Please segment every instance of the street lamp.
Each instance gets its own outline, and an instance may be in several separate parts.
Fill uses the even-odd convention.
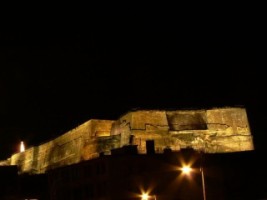
[[[200,169],[202,181],[203,198],[203,200],[206,200],[206,196],[205,183],[204,170],[203,166],[204,158],[204,150],[201,150],[200,153]]]
[[[189,166],[185,166],[181,168],[182,173],[188,175],[189,175],[192,170],[193,169]]]
[[[145,193],[144,194],[143,193],[141,197],[143,198],[140,200],[148,200],[149,196],[149,195]]]
[[[202,188],[203,196],[203,200],[207,200],[206,199],[205,183],[204,172],[202,164],[202,162],[200,168],[202,183]],[[189,166],[183,166],[181,169],[182,173],[186,175],[191,175],[189,174],[193,171],[191,167]]]
[[[202,184],[203,196],[203,200],[206,200],[206,194],[205,187],[205,183],[204,170],[202,164],[200,167],[201,176],[202,180]]]
[[[153,200],[156,200],[156,195],[148,195],[147,193],[143,193],[141,196],[141,200],[151,200],[149,199],[153,198]]]

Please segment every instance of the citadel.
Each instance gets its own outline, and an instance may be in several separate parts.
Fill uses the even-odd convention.
[[[217,108],[193,110],[141,110],[131,111],[123,115],[116,120],[104,120],[92,119],[56,138],[43,144],[26,149],[24,152],[14,154],[6,160],[0,162],[0,165],[17,165],[20,173],[39,174],[45,173],[50,169],[73,164],[96,158],[102,155],[110,155],[112,150],[131,145],[135,145],[139,154],[146,154],[146,149],[147,141],[153,141],[156,153],[163,153],[165,149],[169,149],[173,151],[179,151],[185,148],[190,148],[208,153],[222,153],[248,151],[254,149],[253,140],[249,125],[246,109],[242,107],[226,107],[222,108]]]

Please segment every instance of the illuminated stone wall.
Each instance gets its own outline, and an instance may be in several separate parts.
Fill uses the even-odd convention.
[[[99,152],[104,152],[109,153],[111,148],[118,148],[120,145],[120,140],[115,136],[110,136],[111,127],[114,121],[108,120],[89,120],[83,124],[53,140],[35,147],[29,148],[24,152],[15,154],[11,156],[10,163],[12,165],[18,165],[21,172],[34,173],[43,173],[47,170],[53,168],[61,166],[68,165],[80,162],[82,160],[87,160],[99,156]]]
[[[35,173],[44,173],[46,170],[57,167],[77,163],[83,160],[88,160],[99,156],[100,153],[108,155],[113,149],[133,144],[138,146],[138,153],[146,153],[146,140],[154,140],[155,144],[155,149],[157,153],[163,152],[165,148],[169,148],[174,151],[178,151],[182,148],[192,147],[192,148],[210,153],[236,152],[239,151],[253,150],[253,141],[245,108],[214,108],[203,110],[176,110],[172,111],[156,110],[142,110],[129,112],[122,116],[117,121],[107,120],[90,120],[70,131],[53,140],[35,147],[29,148],[25,152],[12,155],[9,161],[11,165],[19,165],[20,172]]]
[[[236,152],[237,151],[254,150],[253,141],[245,108],[214,108],[216,109],[200,110],[188,110],[166,111],[137,111],[129,113],[119,119],[119,127],[122,139],[122,144],[130,143],[130,134],[134,139],[132,144],[138,145],[139,153],[146,153],[146,140],[154,140],[156,152],[162,152],[166,148],[170,148],[173,150],[178,150],[182,148],[192,147],[192,148],[210,153]]]

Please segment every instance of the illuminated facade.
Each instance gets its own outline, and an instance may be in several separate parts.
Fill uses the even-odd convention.
[[[136,145],[139,154],[146,154],[146,141],[150,140],[154,141],[156,153],[162,153],[166,148],[176,152],[188,147],[209,153],[217,153],[247,151],[254,149],[252,136],[245,108],[227,107],[225,108],[218,108],[195,110],[140,110],[128,112],[117,120],[98,120],[92,119],[49,142],[27,149],[23,152],[14,154],[6,162],[11,165],[18,165],[21,173],[31,173],[35,174],[44,173],[48,170],[56,167],[78,163],[84,160],[88,160],[99,157],[102,154],[107,155],[111,154],[111,150],[129,145]]]

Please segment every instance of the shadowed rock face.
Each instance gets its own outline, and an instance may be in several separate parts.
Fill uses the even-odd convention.
[[[26,150],[25,152],[12,155],[10,159],[6,163],[19,166],[20,172],[35,173],[43,173],[49,169],[61,166],[68,165],[91,159],[99,156],[99,154],[110,154],[111,150],[117,148],[127,145],[137,145],[139,153],[146,153],[146,140],[154,140],[155,146],[155,150],[158,154],[162,152],[167,148],[177,152],[182,148],[189,147],[210,153],[217,153],[253,150],[253,141],[249,126],[245,108],[213,108],[215,109],[197,110],[176,110],[172,111],[156,110],[142,110],[129,112],[122,116],[117,121],[109,120],[90,120],[57,138],[41,145]]]

